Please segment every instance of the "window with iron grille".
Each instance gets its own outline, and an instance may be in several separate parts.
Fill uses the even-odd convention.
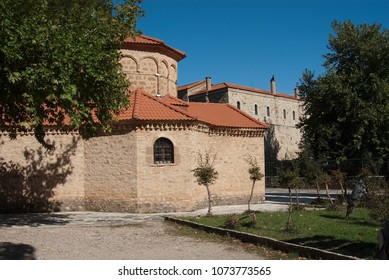
[[[160,138],[155,141],[154,146],[154,163],[157,164],[169,164],[174,163],[174,148],[173,144],[169,139],[165,138]]]

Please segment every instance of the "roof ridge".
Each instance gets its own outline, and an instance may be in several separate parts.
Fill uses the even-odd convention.
[[[200,81],[190,83],[182,85],[178,87],[178,90],[189,89],[191,87],[193,87],[205,82],[204,80],[200,80]]]
[[[138,119],[139,118],[137,112],[138,114],[139,109],[138,107],[140,107],[138,103],[140,103],[139,102],[138,94],[141,93],[142,93],[142,91],[138,89],[136,89],[136,91],[134,93],[134,102],[132,116],[130,116],[134,119]],[[137,107],[137,103],[138,105]]]
[[[154,41],[158,43],[160,43],[164,44],[164,41],[160,39],[155,38],[147,35],[142,34],[139,36],[137,37],[142,37],[149,40]]]
[[[241,110],[230,104],[224,103],[225,104],[229,107],[231,108],[242,115],[248,118],[256,123],[265,127],[266,128],[270,127],[269,126],[269,124],[262,122],[256,119],[250,115]]]
[[[197,117],[190,114],[185,111],[178,108],[164,101],[163,100],[153,96],[152,95],[145,92],[142,92],[142,94],[148,98],[160,103],[165,106],[172,110],[176,111],[177,112],[195,120],[197,119]]]

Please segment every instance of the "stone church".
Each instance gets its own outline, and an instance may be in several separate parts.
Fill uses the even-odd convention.
[[[247,156],[255,157],[264,171],[264,134],[268,125],[229,104],[187,102],[177,98],[178,63],[186,54],[167,45],[163,41],[143,35],[136,38],[127,38],[123,47],[121,63],[125,74],[131,82],[130,107],[121,113],[111,134],[99,136],[86,140],[81,137],[77,129],[65,132],[58,131],[55,127],[46,127],[48,140],[55,145],[55,150],[45,150],[35,139],[32,132],[20,133],[15,141],[10,139],[6,128],[0,128],[0,213],[36,211],[115,211],[137,213],[188,211],[206,207],[207,195],[205,187],[197,185],[192,171],[197,165],[199,155],[208,152],[216,156],[214,166],[219,174],[216,183],[210,187],[213,205],[234,204],[247,204],[252,184],[248,172]],[[253,204],[264,201],[265,183],[262,179],[255,186]]]

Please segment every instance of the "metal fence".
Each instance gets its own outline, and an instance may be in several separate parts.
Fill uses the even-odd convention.
[[[316,162],[323,170],[327,171],[339,169],[340,171],[350,175],[357,175],[360,171],[364,169],[368,169],[376,175],[381,176],[389,176],[389,157],[387,158],[375,159],[371,160],[361,159],[348,159],[340,162],[333,160],[324,161]],[[265,161],[265,176],[278,176],[278,171],[291,167],[293,161]],[[381,164],[372,167],[372,162],[381,162]]]

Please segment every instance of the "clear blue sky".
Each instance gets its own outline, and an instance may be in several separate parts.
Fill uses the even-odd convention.
[[[228,82],[263,89],[270,89],[269,81],[274,73],[277,83],[277,91],[284,93],[292,93],[305,67],[318,74],[324,71],[322,55],[327,54],[328,34],[332,33],[331,24],[332,20],[344,21],[349,19],[356,24],[365,23],[381,23],[385,29],[389,29],[389,0],[256,0],[143,0],[142,6],[146,14],[138,23],[138,28],[143,34],[163,40],[166,44],[185,52],[188,56],[179,63],[178,86],[201,80],[208,76],[212,76],[212,83]]]

